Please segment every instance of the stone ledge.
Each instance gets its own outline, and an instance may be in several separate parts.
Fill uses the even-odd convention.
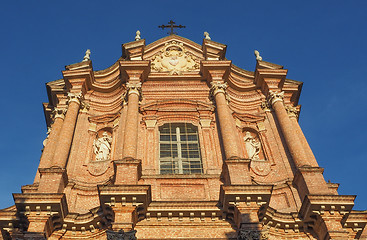
[[[312,220],[311,216],[316,214],[323,215],[325,211],[331,212],[329,213],[334,215],[334,212],[339,212],[342,216],[350,212],[354,205],[355,195],[307,195],[304,200],[301,207],[300,212],[301,217],[306,221]]]

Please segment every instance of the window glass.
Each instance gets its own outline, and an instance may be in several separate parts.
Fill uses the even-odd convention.
[[[198,132],[197,127],[191,124],[187,123],[167,123],[159,128],[159,142],[160,174],[193,174],[202,173],[202,166],[200,152],[200,148],[198,138]]]

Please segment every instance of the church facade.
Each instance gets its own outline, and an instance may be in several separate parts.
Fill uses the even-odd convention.
[[[136,40],[122,45],[122,57],[106,70],[94,71],[88,52],[82,62],[66,66],[62,79],[46,83],[49,101],[43,105],[49,130],[34,183],[22,187],[22,192],[13,194],[15,206],[0,210],[0,239],[202,239],[276,240],[295,239],[367,239],[367,212],[353,210],[355,196],[337,194],[338,185],[324,181],[323,170],[318,164],[298,123],[300,108],[298,104],[302,83],[287,78],[287,70],[280,65],[264,61],[255,50],[257,64],[254,72],[241,69],[225,58],[226,45],[211,40],[207,33],[201,45],[174,34],[147,45],[137,34]]]

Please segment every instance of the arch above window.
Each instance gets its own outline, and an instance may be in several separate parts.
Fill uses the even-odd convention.
[[[197,127],[189,123],[167,123],[159,127],[159,160],[160,174],[199,174],[203,173],[200,149],[198,131]]]

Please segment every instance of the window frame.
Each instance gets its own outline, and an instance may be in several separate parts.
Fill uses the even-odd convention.
[[[160,175],[182,175],[203,174],[203,160],[201,150],[199,127],[191,123],[185,122],[167,122],[158,127],[158,171]],[[167,155],[167,146],[164,150],[162,149],[163,145],[172,145],[168,148],[171,152],[171,155],[161,157],[163,150]],[[169,168],[162,168],[165,164]],[[165,132],[163,128],[170,130]],[[194,136],[190,141],[190,136]],[[167,138],[164,140],[161,138]]]

